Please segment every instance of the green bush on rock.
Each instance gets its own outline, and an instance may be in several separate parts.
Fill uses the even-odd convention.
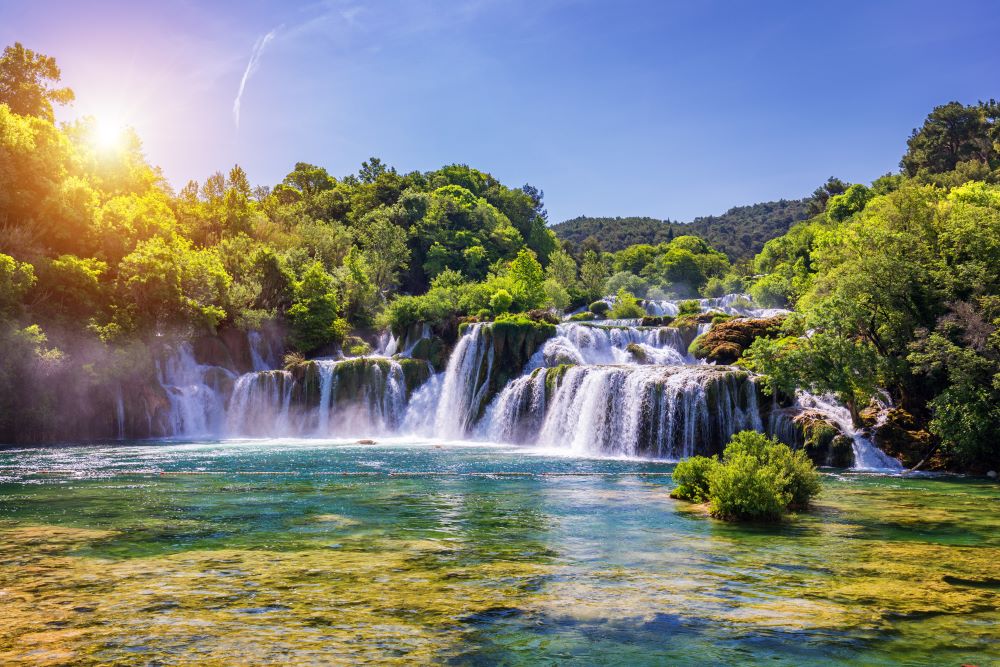
[[[680,462],[674,470],[673,477],[678,486],[672,493],[672,497],[699,502],[709,501],[710,513],[716,518],[738,521],[772,521],[780,519],[788,510],[805,508],[820,489],[819,478],[814,466],[803,451],[793,451],[786,445],[757,432],[744,431],[733,436],[720,461],[714,458],[696,457]]]

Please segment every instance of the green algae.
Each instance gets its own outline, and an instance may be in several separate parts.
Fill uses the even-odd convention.
[[[490,461],[448,475],[343,479],[322,476],[146,475],[61,479],[30,475],[0,487],[0,664],[359,664],[467,663],[550,664],[557,662],[628,664],[769,662],[775,664],[990,664],[1000,659],[993,641],[999,617],[996,588],[984,584],[1000,558],[997,486],[973,481],[826,476],[816,508],[770,528],[720,523],[669,499],[670,478],[639,476],[670,467],[626,462],[601,464],[610,476],[587,476],[595,464],[531,457],[524,462],[500,451]],[[461,448],[408,451],[380,448],[353,455],[352,468],[375,455],[420,472],[420,461],[479,461]],[[517,462],[520,475],[463,476],[462,471],[507,471]],[[237,461],[220,456],[215,468],[246,462],[257,450],[249,446]],[[313,464],[328,466],[338,449],[316,450]],[[531,476],[537,471],[565,473],[555,477]]]

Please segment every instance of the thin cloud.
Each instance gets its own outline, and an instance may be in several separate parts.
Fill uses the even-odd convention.
[[[261,56],[266,46],[274,39],[277,32],[282,26],[278,26],[257,40],[253,49],[240,83],[239,89],[234,101],[233,108],[233,114],[236,127],[238,128],[240,122],[241,100],[243,95],[248,81],[257,68],[259,64]]]

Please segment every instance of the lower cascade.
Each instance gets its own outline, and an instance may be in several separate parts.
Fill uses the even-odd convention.
[[[301,361],[285,369],[273,369],[280,355],[272,343],[254,334],[249,335],[251,371],[241,374],[196,361],[191,344],[180,344],[159,364],[159,382],[169,402],[168,414],[159,420],[165,435],[176,437],[355,437],[409,435],[443,439],[478,439],[564,451],[571,454],[680,459],[694,455],[720,453],[732,435],[745,429],[765,432],[800,447],[809,417],[839,429],[840,439],[814,460],[831,465],[851,465],[859,469],[886,470],[901,467],[852,426],[849,413],[833,400],[800,393],[793,406],[780,407],[764,398],[753,375],[742,369],[699,362],[687,352],[695,338],[712,327],[707,315],[691,325],[646,327],[620,322],[566,322],[556,325],[519,322],[475,323],[466,325],[439,373],[428,361],[411,357],[431,335],[429,327],[416,328],[406,341],[384,334],[377,355]],[[758,314],[742,297],[702,300],[703,313],[736,311]],[[121,399],[116,397],[116,422],[121,436],[125,420]],[[670,302],[646,304],[657,311],[671,311]]]

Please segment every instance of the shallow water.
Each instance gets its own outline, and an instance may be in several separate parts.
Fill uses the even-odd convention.
[[[589,664],[616,665],[669,664],[1000,664],[1000,492],[996,484],[955,478],[909,479],[852,474],[827,475],[816,509],[771,528],[727,525],[708,518],[698,509],[669,499],[671,465],[646,461],[574,459],[485,444],[386,442],[375,446],[288,440],[93,446],[0,451],[0,664],[331,664],[431,662],[480,665]]]

